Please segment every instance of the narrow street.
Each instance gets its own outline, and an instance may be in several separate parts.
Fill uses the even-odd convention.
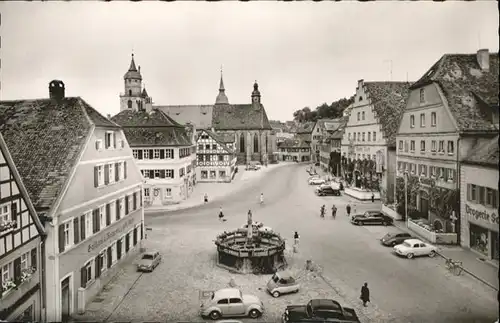
[[[259,296],[266,306],[266,313],[260,321],[278,321],[286,305],[305,303],[311,298],[323,297],[336,299],[343,305],[355,308],[362,322],[494,322],[498,316],[496,293],[490,289],[466,276],[453,276],[448,273],[441,258],[419,258],[410,260],[397,257],[387,248],[380,245],[378,239],[389,231],[397,231],[395,227],[372,226],[357,227],[350,224],[345,213],[346,203],[356,204],[357,212],[380,208],[379,203],[357,202],[347,197],[316,197],[312,186],[307,185],[307,174],[303,165],[294,164],[278,168],[244,189],[233,193],[222,203],[215,203],[186,210],[146,216],[146,224],[149,230],[145,248],[159,250],[163,257],[163,262],[154,272],[139,276],[131,266],[107,288],[112,293],[127,281],[138,279],[113,313],[93,317],[108,321],[201,320],[198,314],[200,291],[226,288],[232,277],[243,292]],[[287,251],[292,272],[299,273],[309,259],[319,266],[322,277],[311,272],[301,279],[302,292],[274,299],[266,293],[264,288],[269,276],[239,275],[230,273],[215,266],[216,249],[213,241],[217,233],[234,229],[244,224],[249,208],[253,212],[254,220],[262,222],[287,238],[289,250],[294,230],[301,235],[300,251],[297,255]],[[371,292],[371,301],[366,309],[362,307],[359,300],[360,287],[367,281]],[[339,209],[336,221],[329,216],[323,219],[319,217],[319,208],[324,203],[329,211],[333,202]],[[220,222],[217,217],[221,205],[227,218],[227,222]],[[261,191],[265,197],[264,206],[258,204]]]

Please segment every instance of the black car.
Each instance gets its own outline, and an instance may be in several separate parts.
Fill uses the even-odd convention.
[[[341,196],[341,194],[340,190],[336,189],[334,189],[330,186],[325,186],[317,188],[316,193],[319,196]]]
[[[402,244],[406,239],[410,239],[413,237],[408,233],[388,233],[379,241],[385,246],[389,246],[394,247],[395,245]]]
[[[351,221],[352,224],[359,225],[370,225],[381,224],[386,226],[388,225],[392,225],[393,223],[393,218],[392,218],[380,211],[367,211],[362,214],[357,214],[352,216]]]
[[[360,322],[354,309],[341,306],[337,301],[330,299],[311,299],[307,305],[288,305],[282,317],[282,323],[301,323],[338,322]]]

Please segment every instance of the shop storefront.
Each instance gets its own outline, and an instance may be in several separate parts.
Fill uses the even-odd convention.
[[[466,243],[470,249],[489,259],[499,260],[499,233],[498,226],[499,224],[498,211],[494,210],[490,210],[490,212],[483,210],[479,210],[477,206],[473,206],[469,203],[465,203],[465,210],[468,222],[468,230],[469,232],[468,237],[462,237],[462,241]]]

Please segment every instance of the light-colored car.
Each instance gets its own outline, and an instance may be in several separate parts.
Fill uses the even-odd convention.
[[[309,185],[321,185],[326,183],[327,182],[323,179],[319,178],[314,178],[308,181]]]
[[[427,243],[423,242],[418,239],[407,239],[401,244],[394,246],[393,251],[398,255],[406,257],[410,259],[417,256],[425,256],[434,257],[438,251],[437,247]]]
[[[161,260],[161,255],[156,251],[151,251],[144,253],[141,258],[137,264],[137,270],[145,272],[143,271],[151,272],[160,264]]]
[[[243,294],[239,289],[233,288],[228,288],[224,289],[221,289],[213,293],[212,298],[201,304],[200,313],[202,317],[208,317],[213,320],[217,320],[223,317],[242,317],[259,318],[264,312],[264,306],[261,300],[256,296]]]
[[[316,178],[320,178],[320,176],[316,174],[316,175],[309,176],[308,181],[309,181]]]
[[[270,280],[267,284],[267,290],[272,296],[276,298],[284,294],[298,292],[300,288],[300,286],[296,280],[292,276],[289,272],[285,271],[283,272],[278,272],[273,275]]]

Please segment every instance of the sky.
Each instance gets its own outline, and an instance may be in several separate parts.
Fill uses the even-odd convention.
[[[444,53],[474,53],[480,48],[487,48],[492,52],[498,52],[498,31],[499,19],[496,1],[399,2],[381,1],[367,3],[353,2],[128,2],[0,2],[1,24],[0,76],[2,100],[48,98],[48,83],[55,78],[65,82],[67,96],[79,96],[104,115],[119,113],[119,94],[125,90],[123,76],[129,67],[132,51],[141,70],[144,84],[155,105],[213,104],[218,93],[221,65],[229,103],[237,104],[250,103],[253,83],[257,80],[268,117],[275,120],[292,120],[294,111],[307,106],[313,109],[324,102],[329,103],[354,94],[358,79],[373,81],[417,81]]]

